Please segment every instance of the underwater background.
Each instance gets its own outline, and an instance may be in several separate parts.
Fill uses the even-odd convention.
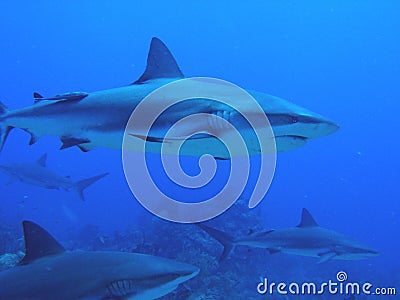
[[[125,180],[121,159],[121,151],[99,148],[86,153],[74,148],[59,151],[60,143],[57,137],[44,136],[33,146],[28,146],[29,136],[21,130],[13,129],[1,154],[0,163],[35,161],[44,153],[48,153],[48,166],[59,173],[77,180],[105,172],[109,175],[85,191],[86,201],[82,202],[75,193],[42,189],[20,183],[7,184],[7,176],[0,174],[0,255],[23,250],[21,221],[26,219],[35,221],[48,230],[69,249],[134,251],[173,258],[199,266],[202,273],[164,299],[290,299],[283,296],[259,296],[255,287],[262,276],[277,281],[324,281],[335,278],[337,271],[345,270],[352,281],[369,282],[380,286],[400,288],[400,203],[397,189],[399,179],[400,161],[398,157],[400,94],[400,3],[396,1],[181,1],[173,0],[151,2],[127,1],[4,1],[0,7],[1,82],[0,99],[12,109],[31,105],[34,90],[48,96],[73,91],[95,91],[129,84],[138,78],[144,70],[149,43],[153,36],[161,38],[168,46],[186,76],[207,76],[225,79],[245,88],[260,91],[286,99],[326,116],[340,125],[340,131],[330,136],[310,141],[304,147],[288,152],[278,154],[275,177],[266,197],[256,209],[249,210],[246,205],[251,190],[245,190],[241,200],[227,212],[213,221],[214,225],[238,236],[256,228],[282,228],[298,225],[302,207],[307,207],[321,226],[332,229],[366,243],[380,252],[380,256],[363,261],[331,261],[316,265],[316,259],[279,254],[270,255],[264,250],[238,247],[227,262],[217,262],[223,247],[195,226],[169,223],[151,215],[134,198]],[[186,168],[198,169],[197,159],[181,158]],[[323,295],[317,299],[344,299],[337,296]],[[149,157],[158,166],[156,154]],[[385,298],[370,296],[364,299]],[[218,163],[223,168],[227,161]]]

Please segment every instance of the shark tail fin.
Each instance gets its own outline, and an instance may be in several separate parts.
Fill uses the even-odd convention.
[[[1,151],[3,147],[7,137],[10,131],[13,127],[9,126],[6,125],[3,120],[3,115],[7,113],[9,111],[7,107],[1,102],[0,103],[0,151]]]
[[[81,200],[83,201],[85,200],[83,192],[87,187],[99,180],[109,174],[107,173],[103,173],[89,178],[78,181],[74,184],[74,187],[78,194]]]
[[[235,241],[234,241],[233,237],[232,237],[226,233],[216,229],[207,226],[200,223],[196,225],[206,232],[212,237],[222,244],[224,248],[223,252],[220,257],[219,260],[221,262],[225,260],[233,250],[235,245]]]

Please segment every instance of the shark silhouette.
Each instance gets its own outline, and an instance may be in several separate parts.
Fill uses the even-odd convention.
[[[88,151],[98,146],[121,149],[125,129],[130,116],[135,108],[147,95],[168,83],[184,78],[183,74],[171,53],[162,41],[157,38],[153,38],[149,50],[146,70],[132,85],[89,93],[85,92],[77,92],[62,94],[51,97],[44,97],[38,93],[34,93],[34,105],[10,111],[4,104],[0,103],[0,150],[2,149],[8,134],[14,128],[21,128],[31,135],[29,144],[34,144],[42,135],[51,135],[58,136],[62,143],[61,149],[77,146],[83,151]],[[278,151],[288,151],[299,147],[305,144],[307,140],[331,134],[338,129],[338,125],[315,113],[282,99],[262,93],[253,91],[248,91],[257,101],[270,121],[274,133]],[[145,140],[149,146],[145,151],[160,153],[159,143],[163,141],[165,134],[170,126],[187,115],[199,113],[205,113],[217,116],[233,123],[239,118],[240,114],[227,106],[201,99],[189,99],[186,104],[176,105],[161,115],[158,121],[153,127],[152,135],[147,135],[138,128],[131,128],[129,134],[133,138],[140,138]],[[190,133],[200,128],[200,124],[193,124],[184,137],[178,135],[176,139],[188,139],[190,143],[186,150],[181,152],[182,155],[197,156],[205,149],[215,149],[216,138],[209,135],[191,136]],[[215,150],[210,154],[216,157],[228,159],[226,151]],[[222,129],[215,123],[209,122],[207,132],[218,132]],[[248,124],[244,122],[238,122],[238,129],[246,134]],[[259,149],[255,149],[249,155],[259,155]]]
[[[224,246],[224,250],[220,260],[225,260],[236,245],[243,245],[255,248],[260,248],[267,249],[271,254],[278,253],[283,253],[314,257],[319,258],[318,264],[332,259],[341,260],[355,260],[366,259],[370,257],[377,256],[378,252],[355,240],[332,230],[323,228],[318,225],[308,210],[304,208],[302,214],[301,221],[297,227],[273,230],[257,233],[253,233],[247,236],[236,239],[223,232],[200,223],[196,224]]]
[[[172,260],[144,254],[117,252],[102,252],[66,251],[51,235],[38,225],[29,221],[23,221],[26,253],[18,266],[0,273],[0,299],[31,300],[82,300],[86,299],[111,300],[144,300],[155,299],[167,294],[172,291],[180,284],[194,277],[199,273],[199,268]]]
[[[4,165],[0,165],[0,171],[4,173],[10,177],[9,182],[18,181],[28,184],[49,189],[63,189],[67,191],[71,189],[75,190],[79,196],[81,200],[85,200],[83,192],[86,188],[107,175],[108,173],[101,174],[75,182],[71,180],[70,176],[61,176],[50,169],[46,167],[47,154],[43,154],[37,161],[33,162],[12,163]]]

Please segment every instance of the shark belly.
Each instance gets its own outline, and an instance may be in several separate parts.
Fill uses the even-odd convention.
[[[329,249],[325,248],[282,248],[281,251],[282,253],[295,255],[311,257],[320,257],[320,254],[329,251]]]

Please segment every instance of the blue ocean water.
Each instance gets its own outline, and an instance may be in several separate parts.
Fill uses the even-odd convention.
[[[333,135],[309,141],[304,147],[288,152],[278,154],[276,173],[270,189],[256,215],[264,228],[281,228],[297,225],[302,207],[308,208],[320,225],[355,238],[379,250],[379,257],[361,261],[331,261],[317,266],[313,258],[299,258],[281,254],[271,256],[262,251],[237,250],[231,259],[235,265],[243,264],[241,277],[249,294],[258,298],[254,287],[262,276],[268,276],[277,280],[294,279],[300,280],[330,279],[340,270],[345,270],[352,279],[400,289],[399,256],[400,206],[396,190],[400,165],[397,155],[397,137],[400,88],[400,20],[399,16],[400,4],[396,1],[258,1],[250,2],[213,1],[185,2],[173,0],[164,2],[108,1],[61,2],[43,1],[19,1],[3,3],[0,11],[1,79],[0,99],[11,109],[31,105],[34,90],[48,96],[73,91],[95,91],[129,84],[138,78],[144,70],[149,43],[153,36],[161,38],[168,46],[186,76],[207,76],[225,79],[241,86],[281,97],[328,117],[340,125],[340,130]],[[83,237],[77,244],[89,247],[88,235],[77,234],[90,225],[94,232],[110,239],[114,232],[142,228],[150,236],[154,236],[152,254],[191,261],[183,254],[175,255],[183,242],[188,253],[199,244],[192,234],[201,235],[195,228],[162,222],[154,218],[134,199],[124,178],[120,151],[99,148],[84,154],[78,149],[58,150],[60,143],[57,137],[43,137],[33,146],[28,145],[29,136],[24,132],[16,129],[10,133],[0,158],[0,162],[35,161],[42,153],[48,153],[48,166],[61,174],[70,175],[77,180],[107,171],[110,175],[86,190],[87,201],[81,202],[75,194],[62,191],[41,189],[20,183],[6,184],[7,176],[0,176],[1,195],[0,212],[2,226],[21,237],[21,220],[28,219],[38,222],[62,241],[70,241],[73,248],[72,237]],[[210,265],[209,285],[217,291],[227,293],[223,275],[233,271],[234,266],[222,265],[219,269]],[[233,223],[226,227],[242,233],[255,226],[254,220],[228,218],[223,221]],[[209,239],[211,256],[217,256],[222,249]],[[192,293],[204,288],[205,281],[197,282],[193,278]],[[110,243],[106,245],[122,251],[125,246]],[[189,159],[186,163],[197,169],[197,161]],[[105,246],[101,243],[93,247],[100,249]],[[256,264],[258,269],[244,268]],[[214,277],[217,269],[221,277]]]

